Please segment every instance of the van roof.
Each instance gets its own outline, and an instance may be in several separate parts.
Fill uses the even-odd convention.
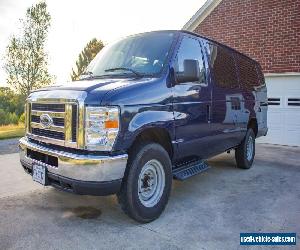
[[[203,38],[207,40],[217,44],[233,51],[253,61],[256,63],[259,63],[256,60],[235,49],[228,46],[212,39],[206,37],[202,35],[200,35],[196,33],[185,30],[181,30],[181,33],[185,33],[193,35],[198,37]]]
[[[248,56],[237,50],[219,42],[212,39],[196,33],[190,31],[184,30],[156,30],[158,31],[144,32],[146,33],[163,32],[169,32],[180,33],[184,33],[198,37],[199,37],[214,43],[220,46],[226,47],[226,48],[235,52],[238,54],[239,54],[258,64],[260,64],[257,61]],[[140,34],[144,34],[144,33],[140,33]]]

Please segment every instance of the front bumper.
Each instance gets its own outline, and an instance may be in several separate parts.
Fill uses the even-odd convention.
[[[128,157],[127,154],[112,156],[87,154],[81,153],[72,153],[54,149],[45,145],[41,145],[29,140],[25,136],[19,140],[20,156],[20,160],[22,165],[27,172],[31,173],[33,163],[43,164],[47,170],[48,184],[69,191],[80,194],[103,195],[115,193],[119,190],[126,166]]]

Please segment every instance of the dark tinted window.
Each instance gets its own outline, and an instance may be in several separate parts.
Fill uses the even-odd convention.
[[[256,64],[256,68],[258,76],[259,84],[261,85],[265,85],[265,81],[261,66],[258,64]]]
[[[235,62],[233,55],[231,51],[225,48],[209,43],[207,48],[209,51],[210,58],[210,62],[215,81],[218,86],[222,87],[231,88],[238,87],[238,81],[236,69]]]
[[[199,66],[200,78],[199,83],[206,83],[205,78],[205,70],[203,60],[203,54],[198,40],[192,38],[184,37],[181,43],[180,48],[177,55],[176,69],[175,70],[177,75],[180,75],[184,70],[184,60],[189,59],[198,60],[199,64]]]
[[[258,75],[255,62],[251,60],[244,56],[240,55],[236,55],[236,59],[238,71],[239,73],[240,83],[245,87],[250,88],[254,86],[259,86],[260,84],[259,76]]]

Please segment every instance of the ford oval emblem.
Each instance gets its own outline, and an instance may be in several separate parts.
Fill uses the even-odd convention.
[[[42,114],[40,117],[40,122],[43,128],[50,128],[53,124],[53,120],[50,116],[49,114]]]

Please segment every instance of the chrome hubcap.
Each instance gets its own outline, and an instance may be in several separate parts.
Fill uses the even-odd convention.
[[[254,145],[253,139],[251,136],[248,138],[247,145],[247,160],[250,161],[251,161],[253,157]]]
[[[138,183],[138,193],[139,199],[142,204],[147,207],[152,207],[156,205],[159,201],[163,193],[163,192],[165,185],[165,175],[164,170],[162,164],[158,161],[154,159],[148,161],[143,167],[139,176]]]

